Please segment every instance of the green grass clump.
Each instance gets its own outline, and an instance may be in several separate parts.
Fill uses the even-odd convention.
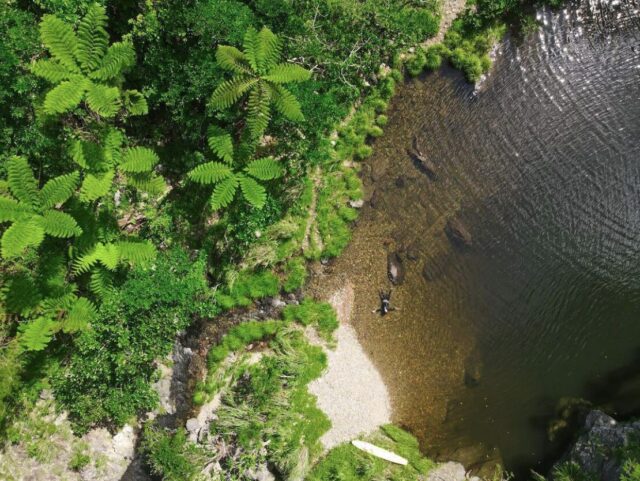
[[[232,286],[227,288],[216,294],[216,299],[219,305],[222,309],[227,310],[237,307],[246,307],[252,304],[254,300],[275,295],[279,292],[280,287],[278,277],[272,272],[267,270],[257,272],[247,271],[241,272],[237,279]]]
[[[396,465],[372,456],[357,449],[349,443],[342,444],[333,449],[315,465],[307,479],[309,481],[339,480],[344,481],[369,481],[373,479],[382,479],[394,481],[406,481],[418,479],[418,475],[425,475],[436,466],[434,462],[422,456],[419,450],[417,440],[412,435],[393,425],[387,425],[382,427],[380,431],[366,438],[369,442],[407,458],[410,463],[406,466]]]
[[[414,77],[420,75],[424,69],[427,62],[425,51],[421,48],[417,48],[416,52],[409,58],[405,64],[409,75]]]
[[[153,474],[161,476],[164,481],[193,481],[197,479],[200,473],[201,467],[206,461],[205,450],[196,444],[188,442],[185,429],[179,429],[175,432],[148,424],[143,431],[141,450]]]
[[[292,292],[302,287],[307,277],[307,272],[305,260],[301,257],[297,257],[289,260],[284,267],[286,278],[283,284],[283,288],[285,292]]]
[[[377,126],[378,125],[382,127],[387,125],[388,123],[388,117],[385,115],[380,114],[376,119]]]
[[[301,304],[297,305],[292,304],[285,307],[283,311],[283,316],[286,322],[298,322],[305,326],[313,325],[317,327],[319,333],[324,337],[328,339],[339,324],[334,310],[331,305],[325,302],[317,302],[310,299],[305,299]]]

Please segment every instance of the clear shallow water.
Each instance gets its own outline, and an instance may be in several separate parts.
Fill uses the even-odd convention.
[[[476,94],[453,72],[445,70],[408,83],[393,101],[384,137],[376,142],[374,156],[362,170],[370,202],[365,208],[346,254],[334,264],[325,283],[332,285],[347,274],[356,284],[355,328],[393,393],[394,420],[417,433],[426,452],[480,468],[500,460],[523,479],[529,468],[543,470],[564,445],[548,440],[547,428],[562,398],[587,398],[620,414],[640,413],[640,223],[640,3],[631,1],[600,5],[596,2],[577,3],[558,13],[540,12],[541,30],[521,42],[505,41],[490,77]],[[386,254],[398,250],[407,272],[404,283],[395,288],[392,299],[401,310],[382,319],[372,314],[379,288],[386,288]],[[439,179],[433,182],[415,168],[405,152],[415,135],[421,150],[437,165]],[[473,235],[473,246],[463,250],[453,247],[442,230],[448,218],[459,218]],[[429,281],[422,275],[426,265]]]

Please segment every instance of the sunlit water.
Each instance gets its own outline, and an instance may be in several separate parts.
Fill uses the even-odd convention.
[[[620,414],[640,413],[640,388],[629,382],[640,370],[636,354],[640,344],[640,2],[627,0],[602,6],[593,1],[567,7],[563,12],[540,11],[541,28],[523,41],[508,40],[501,46],[493,71],[478,93],[461,81],[459,74],[446,69],[407,84],[393,101],[385,134],[375,145],[375,154],[362,171],[369,198],[347,252],[332,267],[324,284],[331,286],[348,276],[356,286],[354,326],[393,393],[394,420],[417,433],[427,453],[481,467],[483,460],[502,461],[522,478],[529,468],[543,470],[564,445],[548,441],[547,426],[562,398],[588,398]],[[399,250],[407,271],[405,282],[395,288],[391,299],[401,309],[382,319],[370,311],[377,306],[377,289],[388,288],[386,254]],[[417,170],[405,152],[415,134],[419,147],[437,166],[439,180],[433,181]],[[473,236],[473,245],[465,250],[454,247],[442,230],[450,217],[460,218]],[[429,281],[421,274],[427,266]]]

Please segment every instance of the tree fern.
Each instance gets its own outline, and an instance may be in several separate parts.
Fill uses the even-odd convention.
[[[39,220],[39,224],[46,234],[58,238],[68,238],[81,235],[83,230],[78,225],[75,219],[68,214],[55,210],[48,210]]]
[[[263,186],[258,183],[255,179],[245,176],[238,176],[238,180],[244,197],[250,204],[259,209],[263,207],[266,201],[266,191]]]
[[[238,179],[232,175],[216,185],[212,194],[210,201],[211,206],[213,210],[217,210],[226,207],[233,201],[238,185]]]
[[[89,72],[95,70],[99,65],[101,60],[104,56],[108,46],[108,35],[106,30],[107,18],[106,12],[104,7],[98,4],[94,4],[88,7],[87,13],[80,22],[78,27],[75,54],[83,70]]]
[[[20,343],[23,348],[29,351],[40,351],[47,347],[52,338],[53,335],[57,329],[57,324],[51,319],[44,317],[40,317],[25,324],[23,324],[19,327],[20,335]]]
[[[110,45],[98,68],[89,74],[89,77],[95,80],[105,81],[109,81],[114,79],[121,75],[124,70],[135,64],[135,51],[129,42],[117,42]]]
[[[217,162],[209,162],[200,165],[193,169],[187,174],[190,179],[201,184],[211,184],[216,183],[232,175],[232,171],[230,167],[224,164]]]
[[[252,28],[248,29],[245,35],[242,52],[231,46],[219,46],[216,53],[217,63],[224,69],[233,73],[234,77],[221,83],[214,91],[211,97],[211,103],[214,108],[227,109],[249,92],[247,125],[253,137],[258,138],[264,133],[270,118],[270,106],[275,105],[276,109],[290,120],[299,121],[304,119],[299,104],[291,93],[282,86],[283,84],[308,80],[312,74],[301,66],[285,63],[279,63],[282,49],[280,39],[265,27],[259,32]]]
[[[123,102],[126,109],[132,115],[144,115],[148,113],[148,105],[146,100],[142,93],[136,90],[126,90],[124,93],[124,98]]]
[[[248,174],[259,180],[265,181],[275,179],[281,177],[283,173],[282,167],[271,157],[264,158],[256,159],[249,163],[245,169]]]
[[[89,286],[91,291],[97,298],[103,298],[111,287],[111,277],[110,273],[106,270],[101,268],[94,268],[91,274],[90,282]]]
[[[125,172],[132,173],[150,172],[155,166],[158,163],[159,159],[157,155],[153,150],[143,147],[133,147],[125,150],[119,168]]]
[[[78,297],[70,307],[66,316],[62,323],[62,330],[66,333],[72,333],[85,329],[89,323],[93,321],[97,316],[97,311],[94,305],[87,299],[83,297]]]
[[[31,209],[13,199],[4,196],[0,196],[0,222],[5,222],[10,221],[12,222],[29,219],[32,215]]]
[[[41,296],[39,290],[31,276],[21,273],[12,276],[6,283],[2,290],[2,294],[5,309],[8,313],[19,314],[25,316],[29,314],[35,310],[40,302]]]
[[[40,192],[41,205],[45,208],[51,208],[57,205],[66,202],[73,194],[77,187],[79,180],[79,174],[77,171],[69,174],[60,176],[50,180],[44,185]]]
[[[17,200],[33,208],[39,207],[40,201],[40,197],[37,186],[37,182],[26,159],[22,157],[14,156],[7,161],[8,185],[11,192]]]
[[[152,243],[148,241],[118,241],[116,245],[119,255],[120,262],[125,262],[131,265],[141,267],[149,267],[156,257],[156,250]]]
[[[45,231],[36,220],[31,219],[27,221],[20,221],[13,223],[10,227],[6,229],[0,240],[1,250],[2,256],[6,259],[21,256],[28,247],[36,247],[40,245],[44,239]]]
[[[68,79],[75,74],[57,60],[49,59],[40,59],[35,62],[32,67],[32,72],[36,75],[43,78],[52,83],[57,83]]]
[[[83,181],[79,193],[79,197],[82,202],[92,202],[106,195],[110,192],[112,186],[115,172],[112,170],[99,174],[88,174]]]
[[[165,192],[167,187],[166,183],[163,177],[152,173],[144,173],[142,174],[131,174],[127,176],[127,184],[139,191],[145,192],[151,195],[159,195]]]
[[[121,108],[120,90],[116,87],[108,87],[104,85],[92,83],[89,83],[86,92],[86,99],[87,103],[92,110],[102,117],[109,118],[115,116]]]
[[[67,24],[63,21],[52,15],[45,15],[40,24],[40,35],[43,42],[54,58],[62,65],[72,72],[80,72],[75,60],[75,54],[78,42],[77,38],[71,26]]]
[[[64,81],[47,93],[44,103],[44,109],[45,113],[52,115],[64,113],[76,108],[82,100],[90,83],[86,78],[77,75],[72,77],[68,80]]]
[[[229,164],[233,162],[234,153],[233,142],[231,135],[219,128],[211,125],[208,130],[208,144],[210,148],[220,159]]]

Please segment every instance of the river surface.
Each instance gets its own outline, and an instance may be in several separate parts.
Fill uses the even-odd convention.
[[[499,461],[523,480],[531,468],[543,472],[567,444],[561,433],[553,442],[547,433],[559,405],[583,397],[621,416],[640,412],[640,126],[640,2],[629,0],[598,7],[597,2],[574,4],[559,12],[540,11],[541,29],[522,40],[507,40],[501,45],[493,70],[477,93],[449,68],[406,83],[392,102],[386,134],[375,142],[374,155],[361,170],[368,198],[347,252],[329,267],[324,285],[335,285],[348,277],[357,288],[353,322],[362,342],[390,388],[395,421],[417,434],[426,453],[442,459],[457,459],[486,474]],[[374,314],[378,290],[391,287],[387,277],[387,253],[398,252],[407,273],[403,283],[393,288],[392,301],[400,309],[383,318]],[[438,178],[434,181],[418,170],[406,153],[414,137],[420,150],[436,165]],[[448,219],[459,219],[473,237],[471,247],[455,246],[443,231]]]

